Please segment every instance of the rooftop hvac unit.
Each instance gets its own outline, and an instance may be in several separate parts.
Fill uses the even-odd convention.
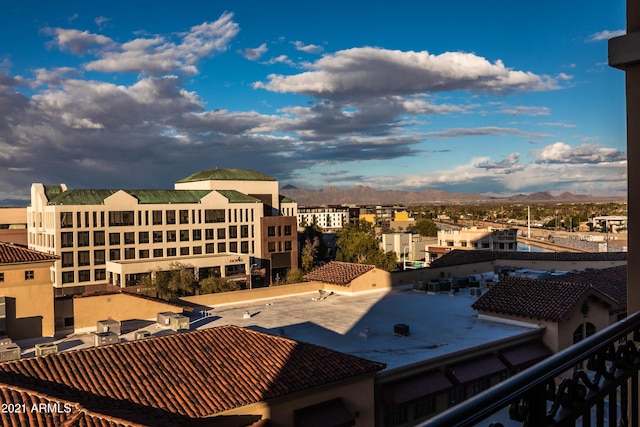
[[[184,330],[188,330],[189,328],[189,318],[185,316],[181,315],[177,315],[170,318],[170,328],[175,331]]]
[[[405,324],[395,324],[394,327],[394,335],[399,336],[409,336],[409,325]]]
[[[161,326],[170,326],[170,320],[172,317],[179,316],[177,313],[171,312],[161,312],[157,314],[157,323]]]
[[[135,331],[134,338],[136,340],[138,340],[150,337],[151,335],[149,331],[145,330]]]
[[[2,336],[4,337],[0,337],[0,346],[4,346],[12,343],[12,339],[7,336]]]
[[[43,356],[51,354],[57,354],[58,352],[58,348],[57,344],[53,343],[45,343],[41,344],[36,344],[35,347],[35,352],[36,356]]]
[[[427,291],[430,293],[436,293],[440,291],[440,286],[439,282],[430,282],[428,285]]]
[[[12,343],[4,346],[0,347],[0,362],[4,362],[7,361],[20,359],[21,355],[21,348],[17,345]]]
[[[422,281],[418,281],[413,283],[413,290],[418,291],[425,291],[426,289],[425,283]]]
[[[96,332],[94,339],[94,344],[97,348],[97,346],[102,346],[111,344],[115,344],[119,342],[119,338],[117,334],[113,332]]]
[[[106,332],[112,332],[120,336],[121,330],[121,322],[111,319],[101,320],[97,322],[97,332],[101,333]]]

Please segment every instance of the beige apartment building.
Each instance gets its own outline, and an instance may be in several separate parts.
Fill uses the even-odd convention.
[[[31,204],[27,209],[28,243],[30,248],[60,256],[52,269],[52,278],[57,295],[81,293],[90,285],[110,283],[123,287],[135,285],[142,276],[153,270],[169,270],[173,263],[192,265],[198,279],[214,276],[249,282],[251,269],[265,269],[270,272],[272,258],[277,256],[281,268],[296,269],[297,265],[296,203],[278,196],[278,184],[275,179],[255,171],[231,169],[216,169],[196,173],[177,182],[174,190],[68,189],[65,184],[53,185],[33,184],[31,190]],[[289,216],[293,225],[290,236],[280,236],[290,244],[276,246],[273,252],[263,246],[261,237],[265,231],[265,218]]]

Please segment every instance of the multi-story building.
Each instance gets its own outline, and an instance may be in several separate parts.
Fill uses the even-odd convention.
[[[112,190],[69,189],[64,185],[32,184],[31,203],[27,210],[29,247],[60,256],[52,270],[57,295],[82,292],[88,285],[110,283],[123,287],[136,284],[140,277],[154,270],[169,270],[174,262],[191,265],[199,279],[212,276],[225,277],[248,282],[248,269],[267,269],[271,278],[271,268],[277,258],[278,274],[282,274],[285,269],[297,269],[296,203],[278,196],[278,184],[275,179],[254,171],[230,169],[216,169],[196,173],[177,182],[174,190]],[[262,238],[274,220],[292,225],[290,237],[282,233],[280,240],[292,243],[279,245],[272,251]]]
[[[26,246],[27,242],[26,207],[0,207],[0,242],[14,243],[14,244]]]
[[[346,206],[307,206],[303,207],[299,207],[297,217],[299,227],[310,225],[317,225],[325,232],[335,232],[341,230],[345,224],[349,223],[350,217],[350,208]]]

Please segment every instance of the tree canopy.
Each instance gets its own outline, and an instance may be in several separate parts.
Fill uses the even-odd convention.
[[[366,221],[357,221],[345,225],[339,235],[336,243],[337,249],[336,256],[336,260],[339,261],[374,265],[379,268],[389,271],[394,271],[397,267],[397,256],[394,251],[388,252],[384,252],[381,248],[378,240],[376,239],[374,225]]]

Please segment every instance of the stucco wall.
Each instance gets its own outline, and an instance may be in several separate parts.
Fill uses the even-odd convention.
[[[115,293],[117,294],[98,295],[73,298],[74,324],[76,330],[83,328],[95,327],[98,321],[111,318],[119,321],[139,319],[142,320],[155,320],[157,317],[157,313],[170,311],[175,312],[181,312],[182,310],[174,304],[167,303],[146,298],[142,298],[128,293]]]
[[[324,284],[317,282],[304,282],[296,284],[275,286],[251,289],[234,291],[195,296],[180,298],[184,301],[195,304],[206,306],[211,306],[228,303],[240,302],[250,300],[270,298],[309,292],[316,292],[320,289],[324,289]]]
[[[53,286],[50,277],[50,267],[53,262],[44,262],[42,263],[10,264],[3,264],[0,269],[4,274],[4,280],[0,287],[0,295],[6,297],[7,321],[7,333],[13,340],[46,336],[53,336],[55,332]],[[34,271],[33,279],[25,280],[25,271]]]
[[[272,426],[277,427],[294,427],[293,411],[340,397],[352,415],[358,414],[355,424],[356,427],[370,427],[375,425],[374,420],[375,415],[374,408],[374,396],[373,375],[339,383],[334,383],[324,387],[315,389],[302,393],[297,393],[288,397],[246,406],[221,413],[216,415],[261,415],[263,419],[269,419]]]

